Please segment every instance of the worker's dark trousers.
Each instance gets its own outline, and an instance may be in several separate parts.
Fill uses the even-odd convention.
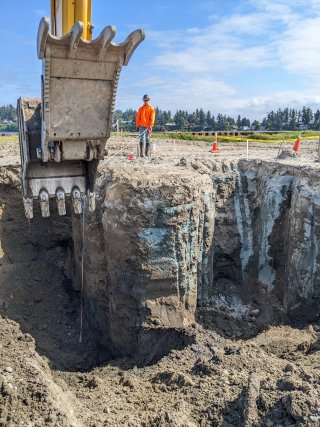
[[[144,145],[145,147],[145,155],[148,156],[150,148],[150,136],[148,132],[148,129],[149,128],[140,126],[139,128],[140,140],[140,156],[143,157],[144,153]]]

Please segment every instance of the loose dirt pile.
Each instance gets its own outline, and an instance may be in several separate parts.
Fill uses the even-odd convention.
[[[284,150],[279,154],[278,159],[284,159],[295,158],[299,157],[299,154],[293,151],[294,150],[290,150],[286,149],[288,150]]]
[[[216,332],[217,322],[210,322],[200,309],[198,314],[203,316],[201,325],[195,323],[184,331],[184,339],[179,348],[171,348],[160,360],[154,361],[139,357],[111,359],[106,349],[99,346],[99,337],[84,319],[83,343],[79,343],[80,319],[80,295],[71,287],[75,266],[72,260],[73,246],[70,218],[61,219],[53,214],[49,221],[41,219],[39,212],[34,213],[38,219],[29,225],[24,218],[20,197],[17,161],[17,145],[0,146],[0,409],[0,427],[71,426],[99,427],[104,426],[160,427],[258,426],[320,426],[320,324],[317,318],[310,324],[272,326],[252,339],[227,339]],[[199,167],[204,167],[182,152],[186,150],[192,154],[192,144],[171,146],[169,141],[162,146],[167,153],[172,149],[172,164],[177,164],[181,157]],[[165,163],[165,154],[152,160],[145,159],[140,162]],[[195,145],[194,151],[207,155],[208,147]],[[252,308],[248,315],[251,323],[260,314]],[[239,156],[238,147],[231,147],[232,156]],[[314,161],[312,151],[306,162]],[[296,162],[300,160],[290,158],[289,162]],[[261,156],[267,156],[264,147]],[[10,161],[5,160],[10,153]]]
[[[253,340],[232,342],[198,326],[189,332],[195,341],[184,349],[172,351],[152,366],[138,366],[139,360],[131,359],[115,359],[102,366],[83,372],[72,372],[60,371],[51,367],[48,360],[35,352],[35,342],[31,335],[22,333],[17,324],[10,319],[0,319],[1,364],[0,383],[0,426],[161,426],[180,427],[203,426],[319,426],[320,417],[319,396],[320,357],[317,348],[319,335],[312,326],[303,330],[293,329],[285,326],[270,329]]]

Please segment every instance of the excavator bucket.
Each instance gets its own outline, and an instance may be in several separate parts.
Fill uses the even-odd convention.
[[[49,19],[43,18],[39,25],[37,45],[38,57],[43,61],[42,89],[41,100],[20,98],[17,105],[19,128],[19,135],[22,171],[22,184],[24,207],[27,218],[33,218],[33,201],[39,199],[43,217],[50,216],[50,202],[55,199],[59,215],[66,215],[66,199],[71,198],[74,212],[80,214],[83,208],[83,203],[87,203],[90,211],[95,209],[94,185],[98,163],[104,156],[106,142],[110,136],[112,115],[114,107],[119,78],[122,66],[127,65],[135,49],[144,40],[144,32],[140,30],[135,31],[128,36],[124,43],[118,44],[112,43],[115,33],[115,28],[111,26],[105,28],[97,39],[90,41],[82,40],[83,26],[82,22],[76,22],[68,34],[60,38],[49,34]]]

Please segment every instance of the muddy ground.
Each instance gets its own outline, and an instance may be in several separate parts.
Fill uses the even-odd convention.
[[[218,333],[214,322],[202,320],[202,324],[194,324],[180,334],[179,343],[159,360],[146,360],[139,357],[110,359],[110,355],[100,348],[96,335],[84,318],[83,342],[79,343],[80,321],[80,295],[71,286],[72,273],[68,260],[72,255],[73,246],[70,219],[50,218],[50,225],[36,213],[37,219],[28,224],[24,217],[19,188],[18,145],[8,143],[0,145],[0,408],[0,426],[140,426],[201,427],[218,426],[256,426],[279,427],[320,425],[320,326],[318,318],[308,323],[283,324],[267,327],[256,336],[247,340],[229,338]],[[211,156],[209,144],[200,143],[159,141],[154,159],[133,159],[138,166],[146,162],[165,163],[171,161],[188,162],[198,156]],[[279,162],[319,168],[315,141],[303,143],[301,157],[295,158],[285,154]],[[251,145],[248,157],[274,160],[278,153],[278,148],[271,144]],[[136,142],[112,140],[108,149],[110,157],[125,154],[122,158],[125,166],[128,153],[135,150]],[[245,144],[220,144],[221,151],[217,156],[229,158],[246,157]],[[111,160],[106,160],[100,168],[100,176]],[[252,311],[250,322],[254,322],[260,313]],[[119,152],[119,145],[125,149]]]

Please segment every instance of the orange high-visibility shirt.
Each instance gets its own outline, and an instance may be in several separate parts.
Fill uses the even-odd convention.
[[[140,107],[136,115],[136,127],[149,127],[154,125],[155,119],[155,109],[150,105],[142,105],[144,106]]]

